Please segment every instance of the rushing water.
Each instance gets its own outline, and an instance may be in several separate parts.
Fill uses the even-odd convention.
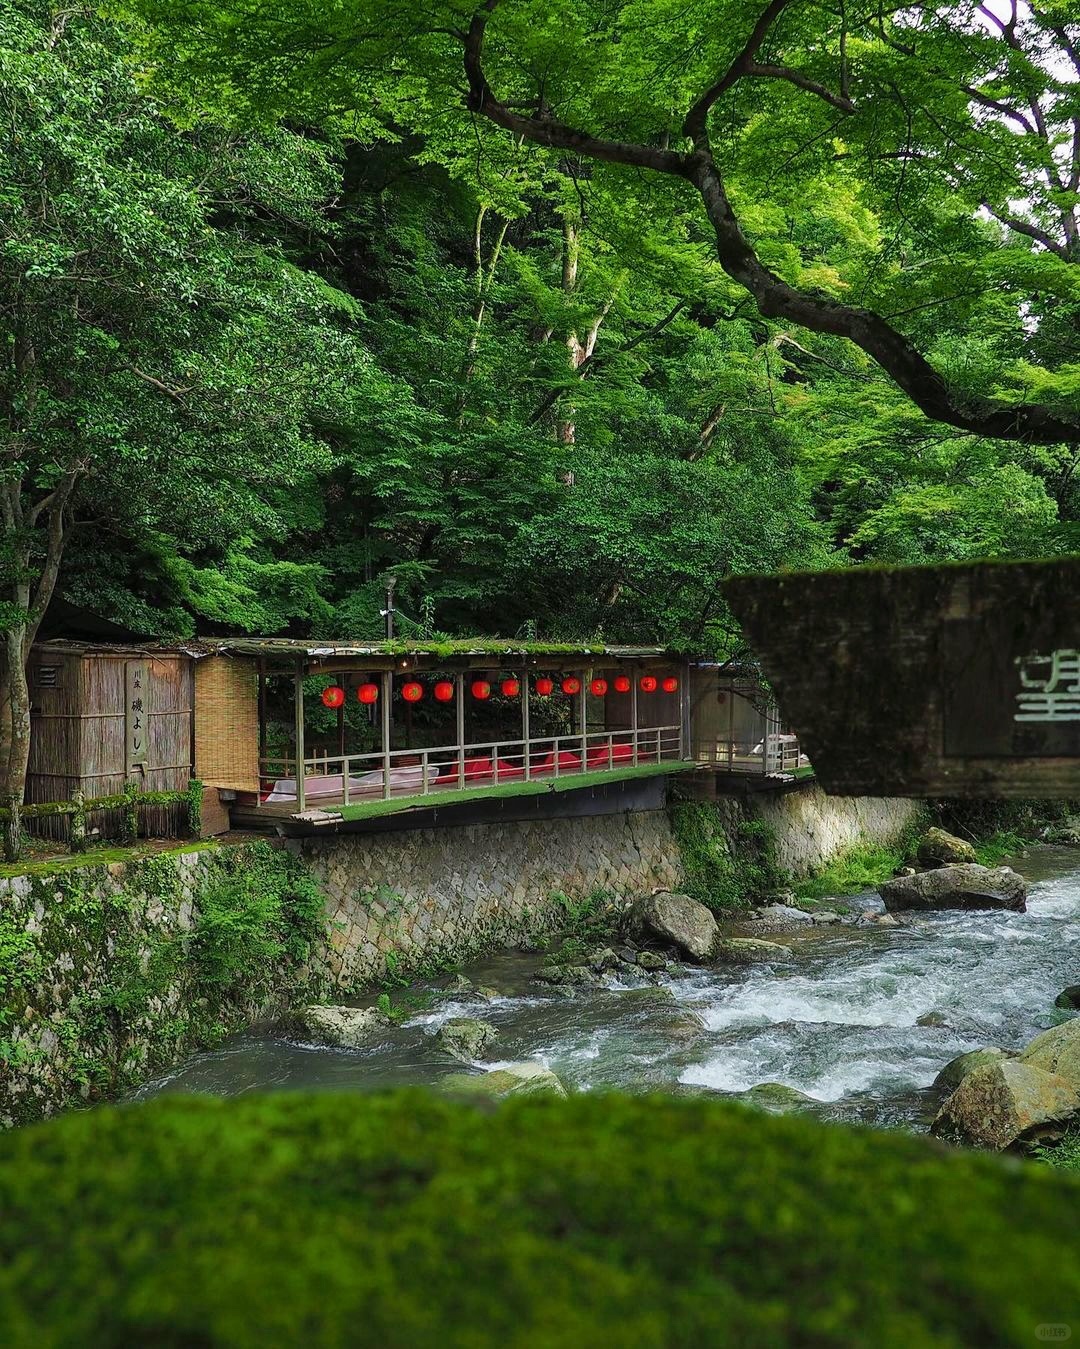
[[[243,1035],[141,1089],[139,1098],[176,1090],[231,1095],[254,1090],[321,1087],[366,1090],[404,1084],[433,1084],[443,1073],[463,1071],[433,1050],[431,1035],[450,1016],[475,1015],[497,1026],[499,1062],[529,1059],[548,1065],[573,1089],[696,1090],[736,1095],[762,1082],[783,1082],[811,1096],[824,1117],[917,1126],[936,1106],[929,1084],[949,1058],[986,1043],[1014,1049],[1058,1019],[1053,999],[1065,985],[1080,982],[1080,853],[1040,846],[1013,862],[1032,884],[1027,913],[947,912],[923,916],[902,927],[828,926],[781,937],[796,953],[791,963],[735,969],[679,967],[659,981],[674,1000],[634,976],[567,998],[531,981],[540,957],[504,954],[466,970],[476,984],[495,986],[506,995],[496,1000],[436,1000],[363,1051],[341,1051],[294,1044],[267,1036]],[[854,908],[881,910],[875,894],[847,901]],[[937,1024],[918,1025],[929,1013]]]

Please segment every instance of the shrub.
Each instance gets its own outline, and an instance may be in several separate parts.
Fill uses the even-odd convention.
[[[733,825],[726,824],[720,811],[711,802],[677,802],[671,809],[673,832],[681,854],[686,892],[717,911],[736,910],[760,902],[789,884],[790,879],[776,861],[774,831],[765,821],[744,819]]]
[[[944,1151],[921,1139],[763,1116],[711,1101],[600,1096],[508,1102],[490,1115],[415,1092],[382,1096],[284,1094],[230,1100],[164,1098],[147,1105],[72,1115],[0,1138],[0,1341],[7,1345],[337,1346],[376,1345],[383,1349],[565,1349],[608,1344],[630,1349],[704,1345],[932,1347],[1017,1345],[1080,1305],[1080,1268],[1068,1253],[1080,1185],[1034,1164]]]

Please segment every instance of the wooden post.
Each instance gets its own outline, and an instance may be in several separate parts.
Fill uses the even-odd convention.
[[[682,761],[692,758],[691,732],[691,707],[689,674],[691,669],[688,664],[683,667],[681,679],[681,707],[679,757]]]
[[[636,669],[632,675],[631,690],[631,719],[632,747],[633,751],[632,758],[633,765],[637,766],[639,761],[638,748],[639,719],[638,692],[639,684],[638,675]]]
[[[521,685],[523,758],[524,779],[528,781],[531,775],[530,722],[529,689],[529,681],[528,668],[523,669]]]
[[[306,806],[305,789],[305,735],[303,690],[303,663],[298,661],[294,675],[294,723],[295,757],[294,767],[296,803],[298,812],[304,811]]]
[[[584,772],[587,756],[587,686],[590,681],[591,675],[591,671],[583,671],[580,677],[580,688],[578,696],[578,712],[579,730],[581,738],[581,767]]]
[[[465,733],[465,681],[463,672],[458,672],[455,679],[456,725],[458,772],[458,789],[463,789],[465,785],[465,762],[464,755]]]
[[[381,682],[381,721],[383,764],[383,798],[389,800],[391,793],[391,742],[391,708],[393,685],[393,672],[388,670],[383,672]]]
[[[734,679],[730,677],[727,692],[729,711],[729,733],[728,772],[734,772],[734,713],[735,683]]]

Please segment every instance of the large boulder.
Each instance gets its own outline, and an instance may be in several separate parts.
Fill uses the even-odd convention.
[[[287,1036],[323,1046],[350,1049],[360,1048],[392,1023],[390,1017],[377,1008],[359,1008],[347,1006],[319,1006],[311,1005],[294,1010],[278,1023],[278,1029]]]
[[[986,1064],[967,1074],[942,1106],[931,1126],[931,1133],[948,1141],[1001,1151],[1022,1139],[1046,1136],[1056,1131],[1080,1111],[1080,1095],[1065,1078],[1025,1062],[1004,1059]]]
[[[659,892],[635,901],[628,912],[627,925],[631,935],[668,947],[673,947],[692,962],[703,963],[710,958],[718,940],[718,926],[710,910],[688,895],[669,892]]]
[[[925,867],[938,867],[949,864],[964,863],[974,863],[976,859],[975,849],[970,843],[940,828],[931,827],[922,836],[917,847],[917,861]]]
[[[878,890],[887,910],[1002,909],[1024,912],[1026,908],[1027,885],[1023,878],[1007,867],[991,868],[972,863],[947,865],[912,876],[897,877],[881,885]]]
[[[772,1114],[801,1113],[814,1110],[818,1103],[811,1097],[786,1084],[775,1082],[759,1083],[743,1093],[741,1099],[748,1104]]]
[[[567,1093],[560,1079],[549,1069],[535,1062],[512,1063],[480,1074],[452,1073],[442,1078],[438,1084],[441,1090],[452,1094],[491,1099],[499,1099],[512,1096],[550,1095],[565,1097]]]
[[[1067,986],[1055,1000],[1054,1007],[1067,1010],[1080,1010],[1080,984]]]
[[[1040,1034],[1026,1046],[1019,1056],[1019,1061],[1062,1077],[1076,1090],[1080,1093],[1080,1018],[1073,1018]]]
[[[943,1092],[955,1090],[966,1076],[978,1069],[1015,1056],[1004,1051],[997,1047],[989,1046],[964,1053],[949,1061],[938,1074],[933,1083],[934,1088]]]
[[[450,1056],[463,1062],[475,1062],[481,1058],[497,1037],[497,1031],[491,1024],[474,1018],[454,1018],[442,1024],[435,1037],[439,1049]]]
[[[780,903],[772,903],[757,910],[754,919],[754,928],[761,932],[776,932],[787,931],[795,928],[812,926],[814,922],[814,915],[791,905]]]

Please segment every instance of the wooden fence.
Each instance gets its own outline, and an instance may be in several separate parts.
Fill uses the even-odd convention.
[[[203,785],[199,779],[191,779],[186,787],[180,790],[147,792],[138,790],[133,783],[127,785],[119,794],[87,799],[78,788],[68,802],[28,803],[21,808],[22,819],[68,817],[70,824],[68,844],[72,853],[84,852],[87,846],[87,816],[94,811],[120,811],[119,842],[132,843],[139,835],[139,812],[167,806],[185,805],[187,834],[195,839],[201,835],[201,817]],[[0,821],[10,820],[10,811],[0,808]]]

